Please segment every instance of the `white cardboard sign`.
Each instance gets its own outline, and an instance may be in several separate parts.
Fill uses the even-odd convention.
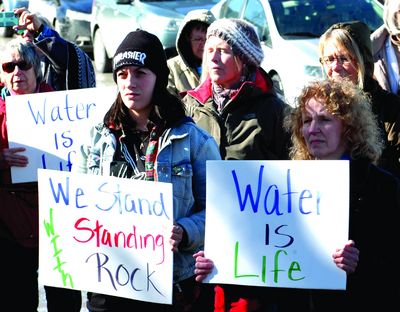
[[[207,161],[207,182],[205,255],[214,261],[215,267],[213,273],[209,275],[206,282],[257,286],[329,289],[346,289],[346,273],[333,263],[332,255],[336,248],[344,246],[348,239],[349,181],[349,161]]]
[[[26,152],[22,153],[29,158],[29,165],[25,167],[11,167],[12,179],[13,183],[37,181],[37,168],[65,171],[71,171],[80,146],[89,136],[90,128],[102,120],[105,114],[116,98],[116,88],[112,87],[102,88],[92,88],[64,91],[59,91],[21,95],[7,96],[6,101],[8,137],[10,147],[26,147]]]
[[[172,304],[173,266],[173,256],[169,243],[169,239],[173,222],[173,213],[172,184],[159,182],[145,181],[67,172],[38,169],[39,187],[39,280],[41,284],[58,287],[103,293],[110,295],[166,304]]]

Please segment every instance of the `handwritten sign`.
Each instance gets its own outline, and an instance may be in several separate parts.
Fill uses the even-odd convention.
[[[39,197],[39,282],[45,285],[96,292],[145,301],[167,304],[172,304],[173,266],[173,256],[169,246],[169,234],[173,223],[172,184],[168,183],[143,181],[40,169],[38,169]]]
[[[102,120],[105,114],[116,98],[116,90],[113,86],[105,88],[93,88],[10,96],[6,98],[8,136],[10,147],[26,147],[24,155],[29,158],[29,165],[25,167],[11,167],[12,181],[16,183],[37,181],[37,168],[65,171],[71,171],[79,147],[89,136],[90,128]]]
[[[215,268],[212,274],[208,276],[207,282],[244,285],[297,288],[338,289],[346,289],[346,274],[333,263],[331,254],[338,248],[344,246],[348,239],[349,175],[349,161],[207,161],[207,181],[205,255],[214,261]]]

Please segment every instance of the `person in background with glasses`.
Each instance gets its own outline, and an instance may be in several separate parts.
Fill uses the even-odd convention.
[[[22,154],[26,149],[22,147],[9,148],[6,118],[6,96],[12,96],[24,94],[53,91],[54,89],[43,81],[40,58],[34,45],[17,38],[8,42],[0,56],[1,65],[0,74],[4,86],[1,91],[0,104],[0,200],[1,204],[0,215],[0,239],[1,253],[0,262],[1,278],[3,283],[1,311],[23,311],[30,312],[37,311],[39,298],[38,285],[38,188],[37,182],[12,184],[11,177],[11,167],[25,167],[30,160]],[[11,300],[17,296],[17,300]]]
[[[379,166],[394,174],[399,177],[400,175],[400,97],[383,89],[373,75],[374,71],[374,64],[371,45],[370,34],[370,30],[366,24],[358,21],[338,23],[333,25],[320,37],[319,46],[319,54],[321,63],[327,76],[332,79],[349,79],[371,97],[372,105],[372,110],[378,120],[382,138],[385,147],[378,163]]]
[[[203,9],[197,9],[189,12],[185,17],[177,34],[176,43],[176,47],[178,55],[168,60],[167,64],[170,70],[168,85],[168,90],[174,94],[180,96],[180,93],[189,90],[193,89],[200,84],[199,83],[202,71],[202,67],[201,67],[206,37],[207,28],[215,19],[214,15],[209,10]]]
[[[25,8],[18,8],[13,11],[19,18],[19,23],[15,28],[16,34],[28,42],[32,42],[38,50],[42,60],[43,72],[46,82],[52,86],[56,91],[96,87],[95,72],[90,57],[80,48],[75,44],[64,39],[51,27],[49,21],[39,14],[30,12]]]

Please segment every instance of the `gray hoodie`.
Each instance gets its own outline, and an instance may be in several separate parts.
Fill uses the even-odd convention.
[[[188,38],[188,34],[191,29],[191,23],[195,21],[203,22],[209,25],[215,20],[215,18],[211,11],[206,9],[196,9],[198,10],[193,10],[187,13],[177,33],[176,46],[178,55],[168,60],[168,66],[170,70],[168,81],[168,88],[170,92],[178,95],[182,92],[195,88],[199,84],[200,76],[196,68],[196,60],[194,58]]]

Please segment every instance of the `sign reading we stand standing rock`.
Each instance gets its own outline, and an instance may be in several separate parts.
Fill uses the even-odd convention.
[[[172,184],[152,181],[144,181],[103,176],[38,169],[39,185],[39,279],[42,284],[58,287],[83,290],[146,301],[167,304],[172,304],[172,281],[173,256],[169,243],[169,239],[173,222],[172,195]]]

